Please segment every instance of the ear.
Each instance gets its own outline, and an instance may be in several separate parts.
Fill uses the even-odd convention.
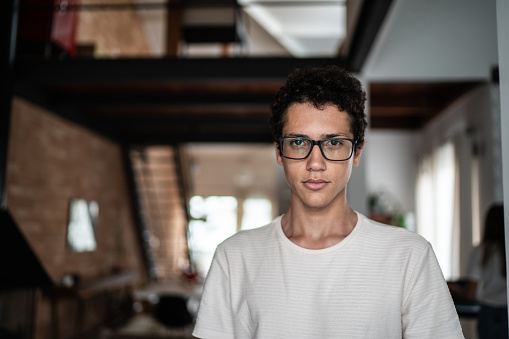
[[[282,158],[280,152],[278,143],[274,142],[275,151],[276,155],[277,163],[282,166],[283,164]]]
[[[354,151],[353,160],[353,167],[357,167],[359,165],[362,151],[363,150],[362,146]]]

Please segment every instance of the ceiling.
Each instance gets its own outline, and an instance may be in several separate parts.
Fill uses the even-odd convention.
[[[335,57],[347,34],[347,11],[346,0],[312,1],[299,0],[301,1],[238,0],[238,4],[242,8],[242,12],[248,15],[295,57]]]
[[[48,60],[18,59],[15,69],[15,94],[46,107],[54,112],[124,144],[155,144],[208,141],[221,142],[271,142],[268,128],[269,106],[277,89],[282,85],[287,74],[296,67],[335,64],[354,72],[359,72],[363,65],[391,4],[391,0],[365,0],[358,13],[356,22],[346,38],[348,48],[334,57],[306,58],[281,57],[231,58],[86,59]],[[418,129],[456,99],[474,87],[476,83],[466,82],[413,83],[407,81],[399,83],[373,83],[369,85],[371,128]],[[302,35],[294,37],[298,41]]]
[[[458,82],[419,82],[411,83],[407,82],[393,83],[373,82],[369,84],[369,99],[370,128],[398,129],[417,130],[421,128],[428,122],[444,110],[456,100],[474,88],[480,85],[480,82],[474,81],[462,81]]]

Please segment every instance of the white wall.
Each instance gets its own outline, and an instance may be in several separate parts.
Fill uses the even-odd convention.
[[[486,84],[472,91],[452,105],[439,116],[428,124],[425,127],[421,132],[421,139],[419,143],[419,152],[423,153],[437,146],[447,140],[460,137],[464,139],[464,142],[476,142],[479,147],[480,166],[481,212],[486,211],[488,207],[497,197],[494,179],[497,165],[495,164],[494,153],[496,139],[494,137],[494,128],[499,126],[494,126],[492,100],[493,91],[497,91],[499,89],[490,84]]]
[[[371,80],[407,80],[416,81],[423,80],[479,78],[488,80],[490,68],[498,62],[495,0],[395,0],[363,70],[366,77]]]
[[[362,153],[360,162],[357,167],[353,168],[351,176],[348,184],[347,193],[347,199],[350,207],[359,212],[365,215],[367,214],[367,195],[366,174],[367,166],[365,158],[364,153]]]
[[[417,165],[417,157],[416,150],[419,139],[417,133],[412,131],[390,130],[369,130],[367,134],[365,147],[363,156],[367,166],[366,174],[367,188],[368,194],[378,191],[384,191],[389,193],[396,198],[400,205],[402,212],[410,212],[415,213],[415,188]]]

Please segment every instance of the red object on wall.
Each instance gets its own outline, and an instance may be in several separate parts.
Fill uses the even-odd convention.
[[[76,34],[78,18],[78,12],[75,10],[68,10],[69,6],[79,5],[80,0],[21,0],[21,12],[19,17],[18,36],[18,41],[35,44],[52,44],[57,46],[71,55],[75,53],[76,49]]]
[[[76,52],[76,35],[78,15],[76,10],[67,11],[66,8],[70,5],[79,5],[79,0],[55,0],[55,5],[59,6],[60,10],[53,12],[53,23],[51,31],[51,41],[72,55]]]

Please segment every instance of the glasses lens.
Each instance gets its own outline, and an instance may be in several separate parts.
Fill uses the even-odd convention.
[[[353,143],[350,139],[333,138],[320,141],[320,147],[324,156],[329,160],[337,161],[341,161],[349,159],[353,152]],[[308,139],[296,137],[289,137],[285,138],[282,138],[281,147],[283,156],[292,159],[305,159],[310,153],[311,148],[313,145],[313,141]]]
[[[341,139],[335,138],[337,139],[327,139],[321,141],[321,146],[323,153],[327,159],[339,161],[348,159],[352,154],[353,148],[353,144],[351,140],[345,139]]]
[[[303,159],[307,157],[309,153],[312,143],[310,140],[301,138],[284,138],[282,141],[282,152],[285,157],[296,159]]]

